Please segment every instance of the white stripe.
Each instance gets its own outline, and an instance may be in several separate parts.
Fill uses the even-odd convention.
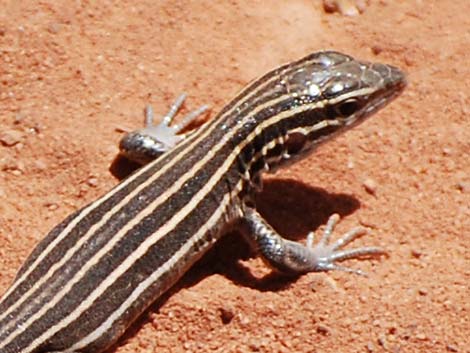
[[[1,298],[0,303],[4,300],[22,283],[26,280],[29,275],[44,259],[67,235],[79,222],[97,207],[98,207],[107,200],[153,166],[156,162],[156,160],[143,167],[134,174],[130,176],[100,198],[95,201],[82,210],[64,229],[43,251],[21,276],[15,280],[13,284]],[[210,122],[211,126],[206,126],[199,139],[196,138],[192,144],[191,144],[161,169],[156,172],[149,181],[143,183],[143,187],[150,183],[169,169],[187,153],[192,151],[195,145],[207,136],[214,129],[218,122],[224,119],[249,99],[278,78],[278,76],[272,76],[256,88],[251,92],[241,97],[239,101],[226,112]],[[0,313],[0,321],[4,319],[8,314],[14,310],[26,300],[30,294],[51,277],[57,268],[67,261],[73,254],[68,251],[57,266],[50,269],[47,274],[41,277],[41,279],[16,302],[8,308],[4,313]],[[108,214],[116,209],[114,207],[102,218],[108,220],[112,215]],[[83,242],[70,249],[71,250],[78,249]],[[190,143],[189,137],[180,144]],[[237,95],[237,97],[244,91],[250,88],[251,84]],[[104,223],[101,222],[96,225],[96,229]],[[139,187],[134,191],[140,191]],[[137,193],[133,192],[131,197]],[[121,203],[115,206],[119,207]],[[252,82],[255,84],[256,80]]]
[[[75,253],[94,233],[98,229],[123,207],[137,194],[143,189],[166,172],[185,156],[186,152],[191,152],[197,144],[211,133],[220,121],[233,112],[239,106],[236,105],[219,117],[209,122],[210,126],[201,127],[201,133],[192,135],[194,139],[193,143],[190,143],[190,138],[182,142],[190,145],[167,164],[157,171],[151,177],[141,184],[111,209],[101,218],[100,222],[95,223],[84,236],[80,238],[76,245],[68,250],[59,262],[55,263],[48,271],[45,275],[40,278],[21,298],[8,308],[5,312],[0,314],[0,321],[29,298],[32,293],[53,276],[56,271],[72,257]],[[3,296],[0,302],[8,297],[44,259],[67,235],[81,220],[107,200],[153,166],[157,162],[153,161],[119,184],[105,195],[89,205],[69,223],[59,235],[52,241],[29,267],[21,277],[17,279]],[[268,80],[252,92],[240,100],[240,105],[271,81],[272,80]],[[5,325],[4,330],[10,329],[11,325],[16,325],[15,321],[11,321],[9,325]]]
[[[22,283],[26,280],[29,275],[57,245],[61,241],[65,238],[70,231],[85,217],[96,208],[146,171],[152,167],[154,163],[149,163],[134,174],[130,176],[100,198],[83,209],[81,213],[76,216],[64,229],[43,251],[21,276],[15,280],[11,286],[0,299],[0,303],[4,300]],[[159,177],[162,173],[166,171],[178,161],[185,153],[192,150],[195,145],[212,131],[216,124],[230,114],[249,99],[275,80],[279,79],[279,76],[274,75],[244,96],[233,106],[229,110],[212,121],[215,124],[203,134],[199,140],[195,140],[188,148],[180,153],[175,159],[171,161],[160,170],[153,175]],[[7,309],[4,313],[0,313],[0,321],[4,319],[7,315],[22,303],[30,295],[32,291],[38,288],[40,284],[36,283],[29,291],[24,294],[21,299]],[[237,95],[237,97],[245,90],[249,89],[258,80],[253,80],[253,83],[250,84]],[[49,271],[46,275],[42,277],[44,281],[53,275]],[[305,65],[316,60],[313,59],[305,63]],[[189,139],[181,143],[189,143]]]
[[[231,199],[239,193],[244,185],[241,179],[235,187],[234,192],[225,194],[220,206],[214,213],[190,240],[183,245],[170,259],[137,286],[128,298],[121,304],[119,308],[110,315],[109,318],[91,333],[71,347],[64,350],[64,353],[71,353],[81,349],[98,339],[111,328],[115,321],[119,319],[139,297],[145,290],[156,282],[163,275],[171,271],[174,265],[178,263],[181,258],[190,250],[194,243],[198,242],[204,237],[205,233],[215,225],[222,214],[223,214]],[[307,133],[323,128],[332,124],[325,124],[319,123],[309,128]],[[276,147],[278,140],[273,140],[268,144],[270,149]],[[300,132],[300,128],[291,131],[294,132]]]
[[[84,274],[114,247],[115,244],[134,226],[175,193],[179,191],[184,184],[226,144],[222,142],[226,142],[237,133],[239,129],[243,128],[243,124],[239,124],[237,129],[232,129],[224,136],[223,141],[217,145],[199,161],[166,191],[162,194],[119,230],[113,238],[92,258],[81,268],[80,274]],[[6,339],[0,343],[0,348],[4,347],[17,336],[26,330],[28,326],[37,320],[60,300],[62,295],[66,295],[73,285],[81,279],[81,276],[77,276],[70,280],[54,297],[51,301],[42,307],[36,314],[29,317],[29,319],[16,330],[12,331]],[[142,189],[148,182],[138,185],[132,194],[128,195],[117,205],[109,212],[103,218],[102,222],[96,224],[78,241],[76,246],[68,250],[65,256],[57,263],[52,266],[48,273],[56,270],[73,256],[73,251],[83,244],[93,235],[93,233],[104,220],[110,217],[118,211],[114,210],[124,207],[136,190]],[[248,121],[254,115],[270,104],[274,104],[286,98],[282,96],[273,101],[269,101],[265,105],[256,107],[251,113],[244,118]],[[34,285],[35,288],[49,279],[45,276]],[[11,321],[5,330],[17,322]],[[23,301],[26,299],[22,297]]]
[[[28,352],[32,350],[59,331],[67,326],[81,315],[84,311],[90,307],[97,298],[121,275],[126,271],[153,245],[164,236],[174,229],[197,205],[212,190],[213,185],[217,183],[238,155],[237,150],[241,150],[257,136],[258,132],[254,131],[244,140],[238,146],[211,177],[207,183],[196,194],[189,203],[178,212],[165,224],[143,242],[130,256],[105,279],[100,284],[74,311],[33,341],[28,348]],[[83,277],[75,277],[48,303],[37,313],[24,323],[20,329],[14,332],[4,341],[2,347],[7,344],[50,309],[54,307],[71,288],[71,287]],[[313,103],[308,105],[304,105],[281,113],[259,124],[263,129],[270,126],[301,112],[312,109],[317,105]],[[97,256],[107,254],[118,240],[116,235],[99,253],[82,267],[80,273],[84,275],[99,259],[93,262]],[[153,211],[147,211],[153,207],[153,203],[132,220],[141,219],[141,213],[149,214]],[[237,130],[232,130],[225,136],[235,133]]]
[[[158,281],[161,276],[171,271],[173,268],[180,260],[191,248],[196,242],[201,241],[205,235],[207,231],[213,227],[224,213],[232,198],[231,193],[226,193],[219,207],[199,230],[194,234],[192,238],[183,245],[166,263],[161,266],[137,286],[128,298],[121,304],[119,308],[110,315],[109,318],[87,336],[80,341],[76,343],[71,347],[64,350],[64,353],[70,352],[71,353],[83,348],[94,341],[98,339],[111,328],[115,321],[126,312],[129,308],[139,297],[144,291],[157,281]],[[234,194],[238,194],[242,187],[243,183],[240,180],[236,186]]]

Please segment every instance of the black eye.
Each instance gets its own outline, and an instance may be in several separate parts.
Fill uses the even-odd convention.
[[[354,99],[350,99],[343,102],[337,107],[337,111],[341,116],[345,117],[349,116],[353,114],[358,110],[359,106],[359,105],[358,101]]]

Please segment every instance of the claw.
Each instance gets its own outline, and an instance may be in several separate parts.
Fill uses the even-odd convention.
[[[210,108],[208,105],[204,105],[191,112],[184,117],[181,122],[173,126],[175,133],[176,134],[182,131],[183,130],[190,124],[199,116],[203,114],[205,112]]]
[[[342,248],[348,244],[352,242],[357,238],[366,234],[367,234],[367,229],[366,229],[362,227],[356,227],[346,233],[341,237],[334,243],[331,245],[333,250],[336,250]]]
[[[324,231],[323,234],[322,238],[319,243],[319,244],[326,245],[329,243],[329,240],[334,229],[340,218],[339,214],[334,213],[336,214],[331,215],[329,218]]]
[[[360,248],[352,249],[348,250],[336,251],[332,250],[332,253],[330,257],[330,261],[342,261],[354,258],[358,258],[366,256],[377,255],[385,254],[385,251],[380,248],[376,247],[362,247]]]
[[[179,110],[184,102],[185,98],[186,100],[186,95],[187,94],[183,93],[181,95],[177,97],[175,101],[170,107],[170,109],[168,113],[163,117],[161,124],[166,126],[170,126],[171,123]]]
[[[154,116],[154,114],[152,106],[148,104],[145,108],[144,111],[145,119],[144,126],[146,127],[153,126]]]
[[[310,249],[314,247],[313,246],[315,238],[315,233],[313,232],[309,232],[307,236],[306,245],[306,247]]]

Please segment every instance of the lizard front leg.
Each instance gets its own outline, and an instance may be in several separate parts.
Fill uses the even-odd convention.
[[[153,109],[149,104],[145,109],[145,127],[141,129],[128,133],[121,139],[119,146],[121,155],[134,162],[143,165],[155,159],[172,148],[187,137],[189,133],[180,133],[198,117],[209,109],[208,105],[204,105],[188,114],[178,123],[171,125],[174,119],[181,107],[186,97],[186,94],[181,94],[171,106],[167,114],[164,116],[159,124],[154,123]]]
[[[314,246],[314,236],[312,232],[308,236],[306,245],[293,241],[287,240],[277,233],[256,210],[250,207],[245,207],[243,211],[244,215],[240,222],[240,226],[243,234],[271,267],[282,272],[294,275],[318,271],[340,270],[365,275],[363,271],[342,266],[336,263],[348,259],[385,254],[383,250],[377,247],[364,247],[349,249],[342,249],[347,245],[366,232],[365,228],[357,227],[346,233],[332,244],[329,241],[334,228],[339,219],[339,215],[333,214],[329,219],[320,241]]]

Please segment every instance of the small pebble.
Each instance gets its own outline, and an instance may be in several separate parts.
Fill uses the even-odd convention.
[[[52,34],[56,34],[58,33],[60,29],[60,25],[57,23],[50,23],[47,28],[48,32]]]
[[[324,325],[318,325],[316,329],[316,331],[320,334],[324,335],[324,336],[328,335],[331,331],[331,330],[328,326]]]
[[[425,288],[420,288],[419,287],[418,292],[421,296],[426,296],[428,294],[428,290]]]
[[[119,133],[127,133],[133,130],[134,129],[124,126],[119,125],[115,127],[114,130]]]
[[[419,340],[422,340],[423,341],[427,339],[426,335],[422,333],[418,333],[415,337]]]
[[[376,182],[372,179],[370,178],[366,178],[363,182],[363,186],[368,193],[374,195],[376,194],[377,186]]]
[[[360,0],[323,0],[323,5],[325,12],[330,13],[338,12],[339,13],[346,16],[356,16],[365,10],[366,5],[364,1]]]
[[[452,155],[452,149],[447,147],[444,147],[442,150],[443,155],[447,156]]]
[[[89,179],[88,177],[87,184],[92,187],[96,187],[98,184],[98,179],[95,177],[90,177]]]
[[[469,191],[470,189],[470,182],[461,181],[456,183],[456,188],[461,192],[465,193]]]
[[[17,125],[23,122],[25,118],[25,115],[22,113],[20,112],[16,114],[14,120],[14,124]]]
[[[43,170],[47,169],[47,165],[43,160],[37,159],[39,160],[34,161],[34,165],[37,169],[42,171]]]
[[[387,341],[385,335],[381,334],[380,335],[377,340],[378,344],[386,349],[387,349],[388,346]]]
[[[411,255],[415,258],[419,258],[423,255],[421,251],[416,249],[411,249]]]
[[[348,160],[347,164],[347,168],[350,169],[354,169],[355,165],[355,163],[353,159],[349,159],[351,160]]]
[[[59,208],[58,204],[54,203],[49,203],[45,205],[47,206],[45,207],[47,207],[49,211],[53,211]]]
[[[13,172],[12,173],[15,175],[20,175],[25,169],[24,163],[12,157],[6,157],[1,159],[0,160],[0,170]]]
[[[446,348],[447,351],[452,352],[458,352],[458,351],[457,347],[456,347],[452,345],[447,345]]]
[[[21,141],[22,137],[22,133],[18,131],[14,130],[6,130],[1,133],[0,134],[0,143],[5,146],[9,147],[13,146],[17,144]]]
[[[240,324],[245,326],[250,324],[251,322],[251,321],[248,317],[242,316],[240,320]]]

